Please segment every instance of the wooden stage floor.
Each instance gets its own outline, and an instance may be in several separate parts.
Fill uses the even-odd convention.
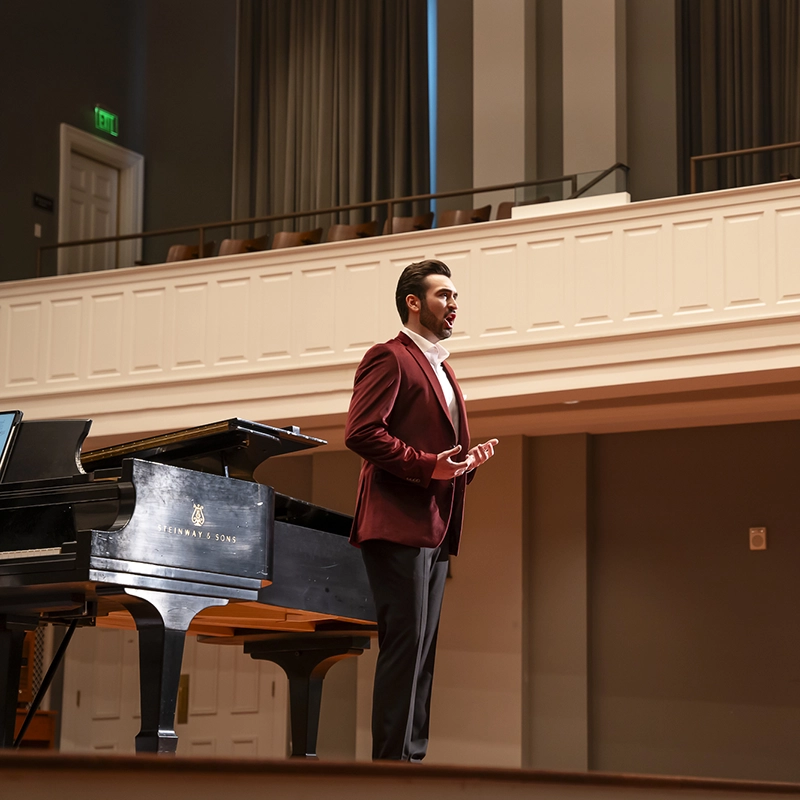
[[[168,797],[173,800],[220,800],[235,796],[237,800],[296,800],[321,797],[327,800],[393,800],[397,798],[420,800],[520,800],[527,798],[563,800],[698,800],[756,800],[786,796],[800,797],[800,784],[591,773],[574,773],[396,764],[349,763],[297,760],[271,761],[177,758],[149,756],[71,755],[0,751],[0,784],[3,798],[21,797],[27,800],[51,800],[54,796],[87,800],[141,800],[154,797]]]

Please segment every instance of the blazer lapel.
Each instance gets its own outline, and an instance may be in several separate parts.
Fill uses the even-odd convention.
[[[401,332],[398,337],[411,355],[416,361],[428,379],[434,391],[445,416],[452,426],[452,421],[442,388],[440,383],[429,360],[417,345],[407,336]],[[457,403],[459,402],[458,397],[459,392],[454,384],[454,389],[457,399]],[[452,372],[448,372],[452,383],[453,385]],[[456,435],[460,434],[453,428]],[[464,404],[462,399],[460,407]],[[445,369],[449,368],[445,363]]]

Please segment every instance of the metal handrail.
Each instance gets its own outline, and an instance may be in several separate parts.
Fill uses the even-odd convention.
[[[568,199],[575,199],[581,196],[611,174],[617,170],[624,170],[627,175],[630,169],[625,163],[618,162],[608,168],[598,175],[579,190],[573,190],[573,192]]]
[[[577,196],[578,173],[573,173],[554,178],[540,179],[465,189],[413,195],[396,198],[366,201],[320,209],[309,210],[186,226],[105,237],[69,241],[39,246],[37,250],[36,263],[36,277],[40,277],[42,253],[47,250],[55,250],[68,247],[126,241],[136,239],[193,232],[198,232],[198,252],[202,254],[206,232],[210,229],[272,222],[282,220],[324,215],[367,208],[386,207],[390,234],[392,223],[394,206],[427,200],[434,200],[460,196],[523,188],[569,181],[573,197]],[[617,163],[592,181],[584,190],[594,185],[607,174],[621,167],[628,169],[625,165]]]
[[[730,157],[795,148],[800,146],[800,142],[792,142],[779,144],[754,147],[737,150],[692,156],[690,159],[690,193],[697,192],[697,163],[705,161]]]

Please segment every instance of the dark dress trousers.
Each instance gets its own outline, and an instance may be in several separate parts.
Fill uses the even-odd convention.
[[[460,542],[466,484],[474,473],[449,480],[432,480],[437,454],[459,444],[463,447],[456,460],[465,458],[470,443],[464,397],[447,362],[441,365],[453,387],[459,412],[459,430],[455,431],[440,383],[428,358],[410,338],[401,332],[396,338],[369,349],[358,368],[345,433],[347,446],[363,458],[351,541],[361,548],[378,612],[379,651],[373,697],[373,757],[377,759],[422,760],[427,748],[430,699],[439,620],[449,554],[457,554]]]

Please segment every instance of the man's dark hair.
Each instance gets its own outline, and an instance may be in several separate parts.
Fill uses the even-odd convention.
[[[440,261],[431,259],[411,264],[404,269],[398,281],[395,298],[397,309],[403,324],[407,323],[409,316],[409,311],[406,301],[407,295],[413,295],[423,301],[426,290],[426,280],[429,275],[436,274],[451,278],[451,272],[448,266]]]

